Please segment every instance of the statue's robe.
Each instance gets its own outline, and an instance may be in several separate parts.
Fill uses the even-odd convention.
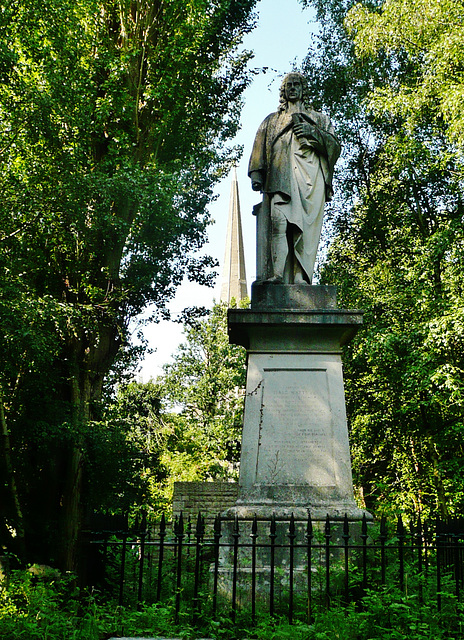
[[[293,115],[285,111],[270,114],[258,128],[249,164],[249,175],[255,171],[259,171],[262,177],[264,198],[261,216],[271,216],[273,206],[281,213],[292,226],[294,254],[307,278],[311,282],[322,225],[324,205],[332,196],[332,181],[334,166],[340,154],[340,146],[328,117],[313,110],[305,110]],[[263,224],[268,230],[264,233],[258,233],[258,245],[263,242],[265,246],[258,247],[258,255],[265,256],[260,267],[258,258],[258,280],[270,276],[271,268],[265,266],[269,261],[270,245],[269,224]],[[293,121],[306,122],[314,126],[312,138],[297,138],[293,131]]]

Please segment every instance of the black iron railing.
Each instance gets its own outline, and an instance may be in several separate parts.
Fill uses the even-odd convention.
[[[425,598],[440,611],[446,598],[454,603],[461,600],[464,575],[464,520],[438,521],[432,525],[419,521],[407,527],[399,517],[394,528],[383,519],[378,525],[369,524],[365,517],[361,522],[350,522],[347,518],[314,522],[309,515],[307,521],[283,520],[273,515],[270,519],[234,520],[217,517],[212,527],[206,527],[204,517],[199,513],[194,524],[181,516],[169,525],[163,517],[158,524],[138,531],[87,531],[85,557],[89,566],[98,569],[93,573],[88,570],[88,582],[106,590],[111,590],[121,606],[170,600],[174,603],[176,618],[184,607],[195,617],[206,608],[212,615],[226,607],[234,620],[237,610],[249,609],[252,619],[256,618],[258,609],[267,611],[272,615],[286,613],[290,622],[297,616],[312,619],[317,610],[361,601],[367,590],[385,585],[394,586],[401,592],[415,593],[420,604]]]

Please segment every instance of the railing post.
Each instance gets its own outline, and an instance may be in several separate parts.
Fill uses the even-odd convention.
[[[252,526],[251,534],[252,546],[252,622],[254,626],[256,619],[256,558],[257,532],[258,528],[257,521],[257,515],[255,514],[253,519]]]
[[[429,530],[427,521],[426,520],[423,524],[424,549],[424,557],[425,571],[426,577],[428,574],[429,567],[428,546],[429,546],[431,542],[429,534]]]
[[[387,528],[386,517],[382,515],[380,526],[380,534],[379,536],[381,548],[381,582],[384,586],[386,582],[386,551],[385,547],[388,533]]]
[[[142,600],[143,590],[143,570],[144,566],[145,544],[145,540],[147,533],[145,530],[140,533],[140,555],[139,570],[138,583],[137,606],[137,610],[140,610]]]
[[[119,600],[118,599],[119,606],[123,607],[124,595],[125,571],[126,558],[127,540],[128,535],[125,531],[122,535],[122,548],[121,567],[120,571]]]
[[[436,547],[437,553],[436,557],[437,573],[437,606],[438,612],[441,612],[442,605],[441,592],[441,572],[442,550],[441,543],[442,539],[441,530],[441,524],[439,519],[437,517],[436,522]]]
[[[293,623],[294,590],[294,549],[296,534],[294,515],[292,512],[290,519],[288,538],[289,536],[289,611],[288,616],[289,624]]]
[[[456,598],[459,603],[460,597],[460,570],[459,547],[459,538],[457,534],[456,529],[452,535],[453,543],[453,560],[454,564],[455,588]]]
[[[423,601],[423,544],[423,534],[422,523],[420,513],[419,515],[417,525],[416,533],[416,537],[418,552],[418,562],[419,584],[419,601],[422,605]]]
[[[219,514],[215,517],[214,526],[214,568],[213,591],[213,614],[215,614],[217,609],[218,576],[219,566],[219,553],[220,549],[221,527],[221,518]]]
[[[308,624],[312,623],[312,549],[313,531],[313,527],[310,512],[308,511],[307,525],[306,530],[307,552],[307,569],[308,573],[307,578],[308,606]]]
[[[326,604],[327,608],[330,608],[330,548],[331,528],[329,515],[327,514],[325,525],[325,552],[326,574],[326,589],[325,587],[326,595]]]
[[[200,562],[201,550],[204,533],[204,522],[200,512],[198,514],[195,532],[195,561],[194,582],[193,605],[194,615],[195,621],[198,617],[199,611],[199,594],[200,572]]]
[[[176,561],[177,557],[177,544],[176,531],[177,533],[179,519],[177,515],[173,519],[172,523],[172,527],[174,534],[175,538],[174,551],[174,558]]]
[[[166,534],[166,525],[165,516],[163,513],[160,524],[159,536],[160,540],[159,544],[158,565],[157,587],[156,594],[156,602],[159,602],[161,598],[162,578],[162,568],[164,557],[164,541]]]
[[[269,533],[270,541],[270,605],[269,603],[270,611],[270,615],[274,617],[274,591],[275,557],[275,544],[277,535],[276,530],[276,517],[274,512],[271,517],[270,528],[270,535]]]
[[[363,561],[362,559],[363,569],[363,591],[366,591],[367,587],[367,539],[368,539],[366,514],[363,513],[361,528],[362,550],[362,555]]]
[[[236,616],[237,600],[237,584],[238,562],[238,556],[239,540],[240,536],[238,514],[235,515],[233,530],[232,534],[233,538],[233,574],[232,597],[232,619],[235,623]]]
[[[349,595],[349,540],[350,538],[348,517],[346,513],[345,513],[343,525],[343,532],[342,536],[344,543],[344,582],[345,600],[345,604],[348,605],[350,600]]]
[[[182,547],[184,535],[184,527],[183,514],[181,512],[175,528],[175,534],[176,542],[175,547],[177,550],[177,563],[176,586],[175,611],[175,622],[178,623],[179,617],[181,593],[181,583],[182,561]]]
[[[192,529],[191,514],[189,514],[187,520],[186,527],[184,524],[184,528],[187,546],[186,549],[186,555],[190,557],[190,549],[191,537]]]
[[[108,553],[109,537],[109,533],[104,531],[103,536],[103,562],[102,581],[103,585],[106,584],[107,569],[108,563]]]
[[[405,533],[404,526],[401,515],[398,517],[397,526],[398,549],[399,559],[399,574],[400,590],[404,592],[404,549]]]

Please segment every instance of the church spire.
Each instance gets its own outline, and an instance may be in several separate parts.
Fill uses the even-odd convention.
[[[239,196],[237,176],[235,167],[233,171],[231,190],[227,233],[220,300],[229,304],[233,297],[237,302],[247,296],[247,289],[243,242],[241,220]]]

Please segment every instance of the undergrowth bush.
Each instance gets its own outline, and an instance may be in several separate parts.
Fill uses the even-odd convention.
[[[194,626],[191,613],[186,606],[175,623],[174,602],[142,606],[140,612],[119,607],[113,602],[105,601],[100,593],[81,591],[76,588],[72,576],[46,581],[37,578],[27,572],[13,572],[8,585],[0,585],[0,640],[102,640],[111,636],[163,636],[189,639],[207,637],[216,640],[326,640],[447,640],[464,638],[464,606],[446,585],[442,594],[443,610],[438,614],[435,599],[421,602],[417,594],[409,595],[388,587],[367,591],[362,600],[347,606],[337,605],[328,610],[318,611],[311,623],[299,619],[291,626],[283,619],[274,619],[266,615],[259,615],[255,625],[251,625],[249,611],[238,611],[235,624],[227,615],[216,615],[213,619],[205,610],[200,611]]]

